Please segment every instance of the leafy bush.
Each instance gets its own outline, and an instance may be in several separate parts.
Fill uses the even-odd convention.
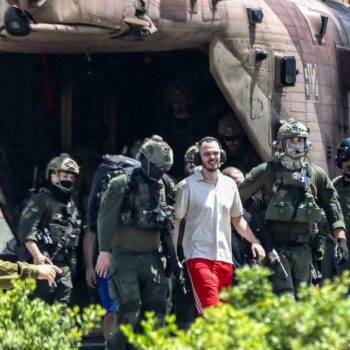
[[[143,322],[144,334],[135,334],[130,325],[123,325],[122,329],[132,343],[139,349],[154,350],[158,349],[173,350],[265,350],[269,349],[276,350],[341,350],[350,349],[350,298],[345,297],[349,280],[348,274],[332,282],[326,281],[322,288],[302,286],[299,293],[299,299],[296,303],[292,296],[287,294],[279,297],[273,294],[271,286],[268,280],[269,271],[265,269],[253,268],[245,268],[237,270],[237,277],[240,281],[239,285],[224,292],[221,296],[228,301],[215,308],[205,310],[203,317],[198,318],[187,332],[178,330],[173,315],[167,319],[167,327],[155,329],[155,321],[151,313],[147,314],[147,319]]]
[[[58,349],[62,350],[78,348],[81,342],[82,336],[88,333],[91,329],[97,325],[104,313],[100,306],[91,306],[80,312],[79,307],[69,308],[63,314],[62,305],[57,303],[51,306],[38,299],[31,300],[27,297],[32,293],[35,288],[36,282],[30,279],[23,281],[14,281],[15,288],[7,291],[0,290],[0,348],[3,350],[27,350],[46,349],[51,350]]]

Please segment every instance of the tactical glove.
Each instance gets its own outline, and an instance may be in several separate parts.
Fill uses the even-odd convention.
[[[320,261],[324,258],[325,246],[326,238],[324,235],[318,234],[313,238],[313,239],[311,243],[313,259],[315,261]]]
[[[342,265],[346,263],[349,259],[349,253],[346,239],[342,238],[339,238],[335,247],[334,256],[337,265]]]

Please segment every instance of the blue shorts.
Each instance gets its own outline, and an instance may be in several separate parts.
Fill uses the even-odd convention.
[[[98,280],[97,282],[98,286],[98,291],[102,306],[107,312],[114,312],[118,310],[118,303],[111,299],[109,295],[109,278],[105,278],[97,276]]]

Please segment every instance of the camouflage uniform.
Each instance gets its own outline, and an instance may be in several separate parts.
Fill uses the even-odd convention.
[[[189,277],[182,245],[183,238],[185,225],[185,220],[182,220],[180,227],[179,234],[177,249],[178,258],[182,262],[184,270],[184,274],[187,292],[185,296],[179,283],[173,282],[172,298],[173,302],[173,311],[176,316],[176,323],[180,329],[188,329],[192,322],[194,321],[196,312],[194,297],[191,283]],[[187,176],[191,175],[191,171],[193,173],[195,169],[194,162],[194,154],[198,151],[198,147],[197,143],[188,148],[184,156],[185,166],[184,170],[186,175]]]
[[[320,221],[321,215],[320,207],[324,209],[328,221],[333,231],[338,228],[344,228],[343,218],[337,194],[329,178],[321,168],[309,162],[304,157],[301,164],[307,164],[300,169],[288,170],[282,164],[283,158],[276,156],[271,160],[256,167],[247,175],[245,181],[238,187],[243,202],[255,193],[260,190],[264,199],[267,208],[266,213],[267,226],[274,241],[282,262],[288,274],[288,279],[284,276],[281,267],[277,264],[271,277],[273,288],[276,293],[289,292],[296,293],[301,282],[311,283],[312,248],[311,250],[312,233],[310,229],[310,223]],[[291,128],[292,136],[294,131],[297,136],[303,135],[307,144],[308,130],[301,124],[289,119],[287,127]],[[298,162],[301,158],[292,160]]]
[[[350,158],[350,137],[341,142],[337,149],[336,164],[342,171],[344,175],[336,177],[332,181],[334,186],[337,191],[346,227],[348,243],[348,248],[350,248],[349,243],[350,221],[350,181],[344,177],[349,178],[350,171],[347,167],[343,170],[342,168],[343,162],[348,162]],[[325,255],[322,264],[322,274],[324,279],[331,278],[341,273],[345,270],[350,270],[350,263],[348,262],[340,266],[336,265],[334,256],[335,246],[334,240],[327,238],[326,244]]]
[[[140,327],[140,321],[144,318],[145,311],[153,311],[157,317],[159,325],[163,324],[167,308],[167,299],[169,295],[168,281],[164,271],[163,264],[159,250],[160,243],[158,226],[149,221],[147,213],[153,210],[160,204],[166,204],[167,198],[164,180],[152,178],[149,170],[151,162],[147,161],[146,171],[144,167],[134,169],[132,176],[133,190],[129,191],[130,184],[126,175],[122,173],[111,180],[107,189],[102,198],[98,219],[98,235],[100,251],[111,251],[110,272],[110,296],[119,302],[119,310],[118,323]],[[163,163],[164,154],[170,156],[168,160],[172,165],[172,151],[161,138],[153,136],[151,140],[147,139],[141,149],[141,154],[157,164]],[[125,349],[127,345],[127,340],[120,330],[117,324],[107,342],[107,349]],[[141,156],[141,164],[144,164]],[[146,153],[150,150],[151,155]],[[156,158],[160,158],[159,163]]]
[[[62,273],[56,281],[55,285],[50,287],[46,281],[38,281],[35,296],[39,297],[49,303],[57,301],[66,305],[69,303],[73,286],[72,281],[72,276],[74,272],[76,263],[76,248],[78,244],[79,236],[81,229],[81,221],[78,216],[78,212],[75,205],[70,192],[65,192],[48,180],[47,183],[35,194],[30,199],[22,212],[18,229],[18,237],[23,244],[29,241],[35,242],[42,254],[46,256],[56,265],[61,268]],[[54,165],[66,159],[73,161],[77,167],[73,171],[78,173],[78,168],[75,162],[65,156],[59,156],[50,162],[48,168],[52,166],[51,162],[56,161]],[[46,179],[49,180],[48,169]],[[73,169],[68,168],[70,173]]]
[[[36,279],[39,274],[39,270],[37,266],[22,262],[13,263],[11,262],[0,260],[0,288],[7,289],[12,287],[12,281],[18,279],[32,278]]]
[[[340,266],[336,266],[334,257],[335,245],[335,241],[330,238],[327,238],[325,251],[325,255],[322,264],[322,273],[323,279],[328,279],[340,274],[345,270],[350,270],[350,263],[349,261],[344,264]],[[339,200],[344,218],[345,223],[347,232],[348,248],[350,248],[349,243],[350,216],[350,183],[346,184],[343,180],[343,176],[339,176],[332,180],[335,188],[339,196]]]

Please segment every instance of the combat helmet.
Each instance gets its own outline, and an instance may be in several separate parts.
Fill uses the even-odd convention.
[[[278,153],[285,153],[286,149],[284,140],[288,138],[301,137],[305,139],[304,145],[304,149],[300,153],[300,157],[309,151],[311,144],[308,139],[310,131],[308,127],[292,118],[290,118],[286,121],[281,121],[281,125],[278,130],[277,135],[277,141],[274,142],[274,145],[277,149]]]
[[[338,145],[337,152],[337,154],[335,159],[336,165],[340,168],[342,168],[342,162],[343,162],[350,159],[350,137],[349,137],[345,139]]]
[[[79,167],[77,163],[71,158],[70,159],[70,155],[66,153],[59,154],[61,155],[50,160],[46,168],[45,175],[46,180],[50,181],[50,174],[52,173],[56,173],[60,171],[62,171],[74,174],[76,176],[80,175],[79,174]],[[53,184],[55,185],[62,190],[66,192],[71,190],[72,189],[65,186],[60,182]]]
[[[194,160],[194,155],[199,151],[198,144],[199,143],[195,143],[188,148],[185,153],[184,158],[185,163],[188,162],[193,162]]]
[[[166,171],[169,171],[173,163],[173,152],[169,145],[158,135],[154,135],[150,138],[146,138],[143,143],[137,155],[136,159],[140,160],[142,169],[144,173],[147,177],[153,181],[158,181]]]
[[[185,153],[184,158],[184,171],[187,176],[191,175],[193,173],[195,166],[195,153],[196,155],[199,151],[198,143],[196,141],[196,143],[190,146]]]

